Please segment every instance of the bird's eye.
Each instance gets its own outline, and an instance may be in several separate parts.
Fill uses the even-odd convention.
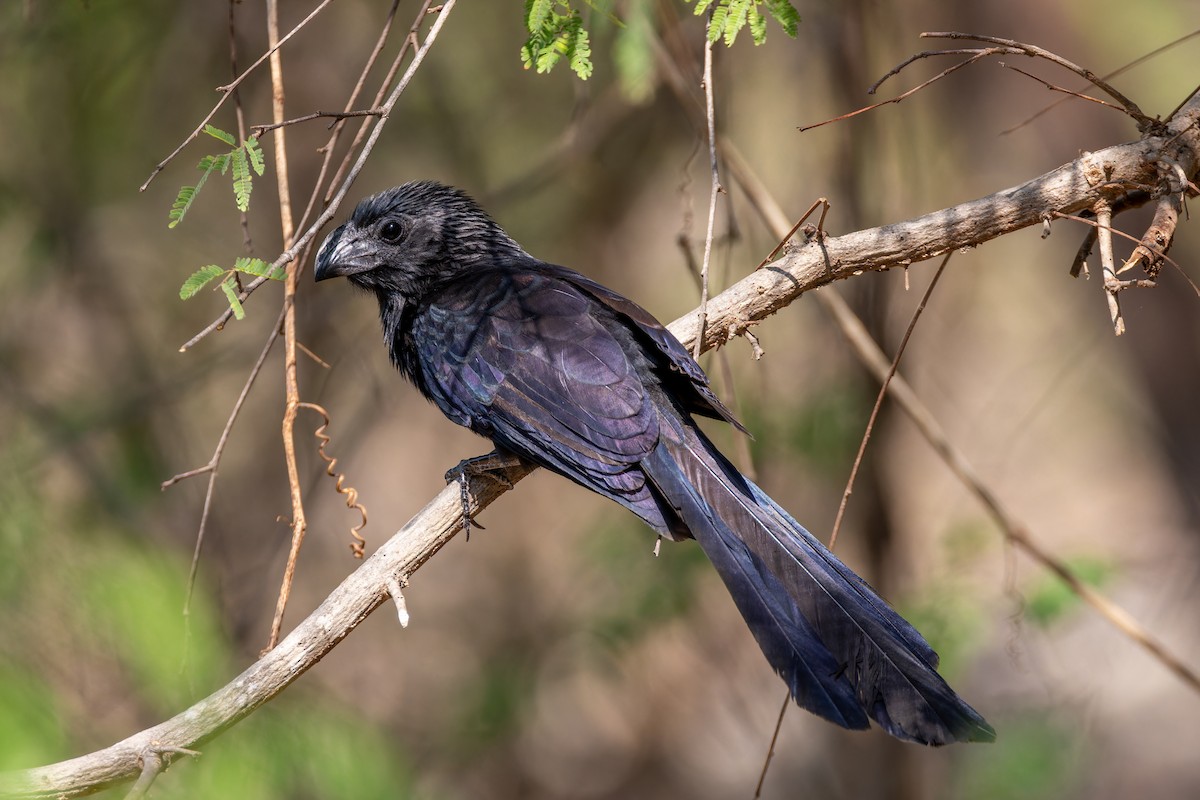
[[[404,232],[403,227],[400,223],[394,220],[387,220],[381,227],[379,231],[379,235],[383,240],[393,243],[399,241],[402,237]]]

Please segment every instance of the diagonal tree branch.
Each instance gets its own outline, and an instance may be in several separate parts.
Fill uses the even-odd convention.
[[[1152,136],[1091,153],[1019,186],[908,221],[812,242],[752,274],[708,301],[702,350],[719,346],[812,289],[866,271],[901,267],[964,247],[973,246],[1021,228],[1041,224],[1055,213],[1072,213],[1136,190],[1176,191],[1166,173],[1180,172],[1193,184],[1200,166],[1200,97],[1191,97],[1169,123],[1167,136]],[[377,607],[393,596],[399,610],[404,609],[400,586],[461,530],[462,499],[457,483],[446,488],[354,572],[283,641],[228,684],[171,719],[95,753],[36,769],[0,774],[0,795],[20,797],[73,797],[137,778],[147,761],[161,760],[165,765],[182,752],[215,737],[275,696],[329,652]],[[499,481],[476,476],[470,483],[471,515],[486,507],[509,488]],[[700,325],[699,308],[670,324],[670,330],[690,349],[695,345]],[[520,465],[506,474],[512,485],[532,468]]]

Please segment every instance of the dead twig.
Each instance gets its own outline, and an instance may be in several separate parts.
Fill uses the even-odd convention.
[[[889,104],[896,104],[943,78],[989,55],[1004,54],[1013,54],[1017,52],[1006,48],[988,48],[986,49],[929,51],[913,56],[901,65],[895,68],[868,89],[868,94],[872,94],[886,78],[897,73],[906,65],[918,59],[935,55],[972,53],[971,57],[942,71],[942,72],[893,98],[866,106],[821,122],[798,127],[799,132],[803,132],[832,123],[845,120]]]
[[[1001,62],[1000,67],[1012,70],[1041,84],[1051,91],[1065,94],[1072,97],[1090,102],[1119,111],[1126,111],[1121,106],[1053,84],[1042,78],[1012,65]]]
[[[713,40],[705,38],[703,82],[711,179],[708,214],[703,257],[700,274],[701,278],[701,289],[699,311],[699,325],[702,332],[707,322],[707,308],[709,292],[709,271],[714,235],[716,206],[719,193],[721,189],[718,167],[715,116],[715,95],[712,66],[713,62]],[[692,354],[698,359],[700,355],[699,343]],[[713,11],[710,7],[708,14],[709,24],[711,23]],[[696,341],[702,341],[703,334]]]
[[[1002,47],[1011,48],[1031,57],[1041,58],[1077,74],[1116,100],[1129,116],[1135,120],[1140,131],[1144,132],[1162,124],[1158,121],[1145,115],[1136,104],[1094,73],[1052,52],[1033,45],[1006,38],[958,32],[922,32],[921,38],[941,38],[985,42]]]
[[[297,560],[307,528],[295,450],[294,426],[300,400],[297,372],[295,302],[300,261],[294,259],[288,266],[284,284],[283,308],[285,405],[281,429],[292,509],[292,538],[267,647],[273,648],[278,640],[290,592]],[[286,248],[292,244],[295,232],[291,203],[285,128],[277,126],[274,131],[275,145],[274,149],[282,240]],[[270,68],[272,87],[272,109],[275,122],[281,122],[284,117],[285,94],[281,59],[276,45],[278,38],[278,0],[266,0],[268,38],[271,45]]]
[[[361,117],[380,117],[383,111],[379,109],[368,109],[362,110],[335,112],[328,112],[318,111],[299,117],[273,123],[256,125],[251,127],[252,133],[256,138],[264,133],[283,127],[290,126],[323,118],[329,118],[335,121],[328,126],[332,128],[335,123],[348,118]]]
[[[1102,76],[1103,80],[1107,81],[1118,76],[1199,35],[1199,29],[1174,40]],[[1067,102],[1069,98],[1065,97],[1049,104],[1021,122],[1000,132],[1000,135],[1008,135],[1031,123],[1063,103]],[[1170,119],[1178,108],[1165,118]],[[1080,89],[1087,88],[1085,84]]]
[[[953,253],[944,256],[923,296],[915,309],[887,373],[884,376],[872,410],[870,414],[843,493],[831,532],[828,546],[831,551],[835,546],[837,538],[859,469],[889,386],[894,377],[915,327],[946,267]]]
[[[229,440],[231,432],[251,389],[258,377],[268,355],[279,335],[283,317],[282,310],[280,316],[267,339],[231,411],[209,462],[202,467],[178,474],[161,484],[162,491],[185,479],[202,474],[208,474],[209,478],[189,572],[185,602],[183,612],[186,618],[190,613],[190,602],[193,594],[201,551],[214,494],[218,468],[225,448]]]

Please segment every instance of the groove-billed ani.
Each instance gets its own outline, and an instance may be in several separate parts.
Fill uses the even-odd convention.
[[[705,375],[678,340],[641,307],[576,272],[532,258],[463,192],[432,182],[413,182],[368,198],[323,243],[316,264],[316,281],[340,275],[376,295],[389,352],[396,367],[452,420],[492,440],[498,449],[539,464],[629,508],[665,538],[695,538],[715,566],[767,658],[799,705],[846,728],[867,728],[871,718],[895,737],[932,745],[994,739],[994,731],[936,672],[938,657],[918,632],[721,454],[692,420],[695,413],[740,425],[710,389]]]

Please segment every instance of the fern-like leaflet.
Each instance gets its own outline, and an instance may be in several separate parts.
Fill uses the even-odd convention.
[[[206,265],[189,276],[180,289],[180,298],[186,300],[196,295],[200,290],[213,281],[220,278],[218,286],[224,294],[234,316],[238,321],[245,317],[244,308],[239,297],[240,289],[237,278],[239,273],[260,277],[265,276],[272,280],[282,281],[287,275],[284,267],[274,267],[260,259],[252,257],[237,257],[232,269],[225,269],[216,265]]]
[[[525,0],[525,22],[528,36],[520,51],[523,67],[542,73],[550,72],[564,57],[578,77],[587,80],[593,72],[590,35],[584,26],[584,19],[579,10],[572,5],[575,0]],[[683,0],[692,4],[695,15],[711,14],[705,34],[711,43],[723,39],[726,46],[732,46],[741,31],[748,28],[756,45],[762,45],[766,39],[767,16],[774,18],[788,36],[795,38],[800,17],[790,0]],[[614,52],[623,83],[627,91],[638,99],[644,99],[647,92],[642,75],[648,71],[644,65],[650,60],[650,23],[644,7],[645,0],[631,4],[628,13],[637,27],[628,35],[619,32]],[[590,8],[601,12],[601,7],[611,7],[613,3],[600,0],[579,0]],[[623,23],[610,13],[603,11],[620,28],[625,29]]]
[[[584,80],[590,77],[593,71],[589,38],[579,11],[571,6],[570,0],[525,0],[525,22],[529,35],[521,50],[522,63],[526,69],[533,68],[540,73],[548,72],[565,57],[575,73]],[[593,0],[584,0],[591,6]]]
[[[696,15],[701,15],[712,10],[707,31],[707,39],[713,43],[722,38],[727,46],[732,46],[741,30],[748,26],[755,44],[762,44],[766,37],[766,21],[758,6],[764,5],[768,14],[775,20],[789,37],[795,38],[800,16],[789,0],[696,0],[693,10]]]
[[[239,144],[233,135],[210,124],[203,129],[206,134],[231,147],[228,152],[203,156],[197,167],[202,173],[194,186],[182,186],[169,213],[168,228],[174,228],[180,223],[193,204],[202,187],[215,170],[225,175],[232,167],[233,189],[236,207],[243,212],[247,211],[252,187],[252,172],[260,176],[264,174],[265,162],[261,148],[255,138],[251,137]]]

